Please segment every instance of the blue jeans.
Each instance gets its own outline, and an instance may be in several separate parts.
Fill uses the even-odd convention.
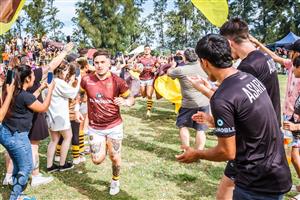
[[[5,147],[9,154],[13,162],[13,186],[10,197],[10,200],[16,200],[26,187],[27,186],[28,178],[31,173],[33,169],[32,153],[31,146],[28,136],[28,132],[24,132],[18,133],[19,132],[12,133],[7,127],[0,124],[0,143]]]
[[[275,195],[260,193],[254,192],[241,188],[237,186],[235,186],[235,188],[233,192],[233,200],[283,200],[283,194],[281,195]]]

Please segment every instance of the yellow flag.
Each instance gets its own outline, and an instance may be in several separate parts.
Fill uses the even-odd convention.
[[[0,11],[0,35],[1,35],[9,30],[14,23],[18,17],[20,12],[22,9],[26,0],[1,0]]]
[[[228,5],[227,0],[192,0],[192,2],[196,8],[198,8],[209,21],[214,25],[218,27],[220,27],[227,21],[228,15]]]
[[[154,86],[155,90],[163,97],[169,101],[175,104],[175,112],[178,113],[178,111],[181,106],[182,97],[181,94],[180,84],[178,79],[172,80],[169,76],[165,75],[161,76],[159,76],[155,81]]]

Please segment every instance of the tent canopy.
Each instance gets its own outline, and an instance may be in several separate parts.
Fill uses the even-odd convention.
[[[275,41],[275,46],[283,46],[285,45],[294,43],[296,40],[300,39],[300,37],[291,32],[290,33],[280,40],[276,42]]]

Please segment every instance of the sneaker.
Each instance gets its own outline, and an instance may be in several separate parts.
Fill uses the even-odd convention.
[[[74,158],[73,160],[73,164],[76,165],[77,165],[86,161],[86,158],[82,156],[81,156],[77,158]]]
[[[297,195],[290,199],[300,200],[300,194]]]
[[[115,181],[116,180],[112,180],[111,182],[109,194],[111,195],[115,195],[119,193],[120,191],[120,184],[119,180]]]
[[[24,195],[22,195],[18,197],[17,200],[37,200],[35,199],[37,198]]]
[[[61,172],[69,170],[75,167],[74,166],[72,163],[66,162],[63,166],[59,166],[59,171]]]
[[[300,192],[300,184],[299,186],[293,185],[292,186],[290,191],[296,192]]]
[[[1,183],[5,186],[9,185],[13,185],[13,180],[12,176],[7,176],[6,174],[4,181],[3,179],[3,183]]]
[[[51,173],[59,170],[59,166],[58,166],[54,164],[49,168],[47,168],[48,173]]]
[[[53,181],[53,177],[45,177],[40,173],[36,176],[32,176],[31,186],[33,187],[37,187],[38,186],[47,184]]]
[[[55,162],[60,162],[60,156],[55,156],[54,159]]]
[[[146,116],[149,117],[151,117],[151,111],[149,110],[147,110]]]

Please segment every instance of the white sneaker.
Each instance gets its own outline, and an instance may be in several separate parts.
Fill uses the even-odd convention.
[[[13,185],[13,180],[12,176],[7,176],[6,174],[4,181],[3,179],[3,183],[1,184],[6,185]]]
[[[60,156],[55,156],[54,159],[55,162],[60,162]]]
[[[149,110],[147,110],[146,117],[150,118],[151,116],[151,111]]]
[[[293,199],[300,200],[300,194],[297,195],[292,198]]]
[[[73,160],[73,164],[76,165],[80,164],[81,163],[86,161],[86,158],[82,156],[81,156],[77,158],[74,158]]]
[[[33,187],[37,187],[38,186],[47,184],[53,181],[53,177],[44,177],[40,172],[39,175],[35,176],[32,176],[31,186]]]
[[[112,180],[111,182],[109,194],[111,195],[115,195],[119,193],[120,191],[120,184],[119,180],[115,181],[116,180]]]

